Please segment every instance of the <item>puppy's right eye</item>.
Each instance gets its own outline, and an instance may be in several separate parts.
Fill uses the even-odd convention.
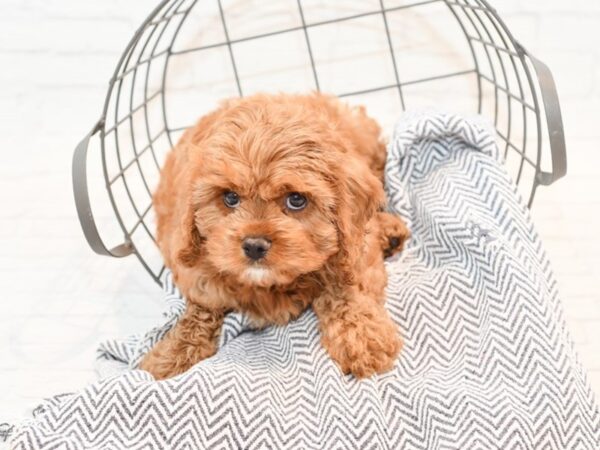
[[[232,191],[226,191],[223,195],[223,200],[226,206],[230,208],[236,208],[240,203],[240,198],[238,194]]]

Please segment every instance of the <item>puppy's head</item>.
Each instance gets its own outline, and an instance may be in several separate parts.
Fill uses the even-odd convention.
[[[234,277],[239,283],[264,287],[289,284],[303,274],[317,271],[332,263],[345,281],[351,282],[355,263],[361,252],[365,225],[383,200],[382,186],[366,166],[348,150],[353,144],[330,109],[326,115],[319,100],[306,104],[263,96],[259,96],[230,102],[225,105],[201,142],[190,150],[188,174],[189,195],[183,216],[183,233],[179,262],[192,268],[202,259],[218,273]]]

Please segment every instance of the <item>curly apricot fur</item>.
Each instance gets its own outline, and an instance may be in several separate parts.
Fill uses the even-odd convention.
[[[360,108],[346,106],[333,97],[322,95],[282,95],[256,95],[227,101],[188,130],[167,157],[154,199],[157,216],[157,240],[163,256],[187,302],[187,310],[177,324],[143,360],[140,366],[161,380],[184,372],[197,362],[214,354],[224,315],[231,310],[243,311],[259,325],[284,324],[297,317],[311,305],[319,318],[323,345],[344,372],[364,377],[390,369],[402,346],[397,328],[384,308],[384,291],[387,281],[382,255],[399,251],[409,234],[401,218],[380,212],[384,204],[382,177],[386,154],[378,125]],[[266,256],[258,261],[250,261],[240,246],[247,236],[264,236],[272,243]],[[307,207],[300,211],[286,210],[285,197],[289,192],[300,192],[308,198]],[[239,206],[228,209],[222,198],[226,191],[235,191],[241,199]]]

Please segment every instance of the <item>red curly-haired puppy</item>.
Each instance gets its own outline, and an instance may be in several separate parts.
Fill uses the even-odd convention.
[[[157,239],[164,258],[187,302],[187,309],[174,328],[143,359],[140,367],[161,380],[182,373],[198,362],[214,354],[225,314],[231,310],[244,311],[258,326],[289,323],[311,305],[319,320],[323,346],[342,371],[362,378],[391,369],[401,347],[399,332],[384,307],[386,278],[383,258],[400,250],[409,232],[398,217],[380,211],[384,203],[382,177],[386,154],[378,125],[366,115],[363,108],[350,108],[331,96],[313,95],[260,95],[228,101],[188,130],[168,156],[154,198],[158,224]]]

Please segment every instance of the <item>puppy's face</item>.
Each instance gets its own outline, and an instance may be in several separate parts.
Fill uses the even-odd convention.
[[[289,97],[289,102],[273,101],[260,96],[226,104],[218,111],[204,118],[189,136],[187,158],[176,163],[181,169],[177,183],[184,183],[185,194],[173,200],[181,217],[181,225],[173,248],[177,262],[188,268],[202,268],[206,275],[223,275],[245,285],[267,287],[288,285],[302,275],[328,267],[328,272],[344,282],[351,282],[363,249],[365,225],[383,202],[383,190],[380,182],[357,155],[356,140],[343,113],[327,107],[322,99],[314,97],[299,104],[299,98]]]
[[[338,231],[335,218],[337,201],[335,182],[330,171],[329,163],[315,139],[298,138],[298,130],[275,137],[275,130],[256,128],[216,130],[206,143],[200,156],[200,170],[195,174],[192,186],[195,225],[204,240],[204,258],[220,273],[235,277],[241,284],[261,286],[287,285],[300,275],[321,269],[330,256],[338,252]]]

